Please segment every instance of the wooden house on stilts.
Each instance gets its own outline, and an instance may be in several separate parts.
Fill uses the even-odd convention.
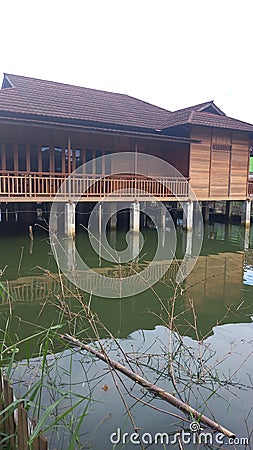
[[[116,193],[112,200],[118,202],[123,200],[119,187],[123,186],[125,191],[134,184],[137,189],[144,190],[162,202],[172,202],[178,199],[185,202],[189,201],[189,186],[193,189],[198,199],[202,204],[207,219],[209,202],[220,200],[227,202],[227,212],[229,216],[231,201],[243,201],[243,221],[249,224],[251,199],[253,192],[253,181],[250,177],[253,155],[251,148],[251,140],[253,136],[253,125],[228,117],[211,101],[172,112],[129,96],[9,74],[5,74],[0,92],[0,206],[1,210],[14,204],[51,204],[60,186],[73,171],[91,161],[88,173],[83,173],[83,178],[96,180],[92,188],[83,193],[80,202],[98,202],[107,194]],[[151,176],[129,175],[127,171],[114,175],[111,167],[97,161],[98,157],[118,152],[134,152],[136,158],[142,153],[153,155],[167,162],[178,170],[184,178],[172,178],[163,174],[156,174],[155,181]],[[62,201],[69,202],[68,192]],[[128,202],[135,202],[133,195]]]

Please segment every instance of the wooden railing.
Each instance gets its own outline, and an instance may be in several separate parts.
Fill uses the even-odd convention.
[[[249,180],[248,181],[248,194],[249,196],[253,196],[253,179]]]
[[[9,199],[13,198],[22,200],[35,199],[53,199],[62,185],[61,197],[66,198],[73,196],[83,197],[83,200],[92,198],[97,199],[102,198],[107,195],[114,196],[118,198],[127,197],[142,197],[153,196],[159,198],[171,198],[175,197],[188,198],[188,180],[183,178],[156,178],[124,176],[110,176],[74,175],[68,178],[65,174],[40,174],[36,173],[24,174],[19,174],[9,173],[7,174],[0,174],[0,199]]]

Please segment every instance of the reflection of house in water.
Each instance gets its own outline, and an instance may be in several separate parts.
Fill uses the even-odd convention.
[[[193,300],[199,326],[199,336],[205,336],[221,319],[223,323],[233,323],[245,321],[245,316],[240,313],[251,305],[252,288],[243,287],[243,278],[244,252],[226,252],[213,255],[200,256],[193,270],[183,284],[183,291],[176,301],[175,313],[181,316],[175,321],[180,333],[196,337],[195,332],[189,324],[193,322],[193,315],[189,307],[189,299]],[[168,319],[167,313],[168,301],[173,295],[173,287],[178,268],[178,263],[174,262],[155,288],[160,297],[161,301],[149,290],[135,297],[124,299],[109,299],[93,298],[92,303],[93,310],[109,330],[117,337],[126,337],[135,330],[144,329],[152,329],[157,325],[167,323]],[[62,287],[57,276],[47,275],[28,277],[4,283],[7,293],[2,293],[2,308],[12,302],[13,316],[21,317],[23,321],[36,323],[48,328],[52,323],[52,316],[56,324],[60,314],[60,304],[59,299],[62,295]],[[79,312],[80,314],[76,321],[78,331],[86,330],[88,336],[92,336],[88,323],[82,313],[83,309],[75,299],[70,299],[70,293],[73,288],[68,280],[64,280],[66,303],[75,313]],[[115,267],[108,269],[95,269],[99,272],[107,273],[107,276],[118,277],[119,273]],[[22,336],[26,335],[28,328],[21,327],[22,321],[12,318],[18,322],[14,328],[16,333],[18,328]],[[106,337],[106,332],[101,327],[100,331],[101,337]],[[163,269],[157,264],[153,271],[158,271]],[[46,299],[50,300],[45,307],[44,304]],[[126,268],[125,275],[129,274]],[[2,322],[0,328],[4,329]],[[2,315],[0,321],[4,320]]]

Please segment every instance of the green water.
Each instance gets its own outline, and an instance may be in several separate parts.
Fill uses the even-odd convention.
[[[0,322],[1,337],[9,347],[18,342],[15,355],[17,364],[13,366],[12,377],[18,393],[24,393],[27,385],[32,385],[38,377],[41,362],[39,355],[44,337],[43,330],[61,323],[61,332],[69,332],[91,344],[99,338],[109,351],[112,358],[125,362],[125,351],[130,359],[135,370],[168,391],[175,391],[168,368],[169,355],[173,354],[173,365],[178,389],[184,400],[233,431],[239,437],[247,437],[253,426],[252,362],[253,346],[253,274],[252,229],[246,238],[250,245],[245,244],[245,228],[234,225],[213,224],[206,229],[201,253],[194,268],[175,294],[175,265],[171,266],[166,275],[150,289],[135,296],[123,299],[92,297],[87,293],[80,294],[73,286],[73,295],[55,280],[57,269],[48,239],[47,234],[36,234],[32,244],[26,236],[5,237],[0,239],[0,268],[2,272],[1,309]],[[116,375],[112,375],[104,363],[96,361],[84,352],[66,350],[63,342],[59,339],[51,344],[47,360],[48,375],[43,392],[43,407],[49,404],[66,390],[76,394],[65,397],[59,406],[62,411],[75,401],[75,395],[83,396],[83,400],[69,421],[73,431],[76,418],[87,408],[87,412],[79,431],[81,445],[75,444],[74,448],[92,448],[100,450],[115,448],[142,448],[130,442],[124,444],[121,436],[117,445],[110,441],[110,435],[120,428],[124,432],[133,433],[133,426],[126,411],[126,402],[131,411],[132,418],[141,432],[154,435],[158,432],[175,433],[179,428],[177,419],[163,413],[160,409],[183,415],[176,409],[146,393],[128,380],[119,380]],[[76,246],[89,266],[106,272],[108,266],[89,248],[87,234],[79,232]],[[67,449],[72,435],[61,425],[52,433],[48,432],[50,448]],[[140,264],[152,259],[156,244],[156,230],[144,230],[144,246],[139,260]],[[180,264],[186,247],[186,234],[178,229],[176,257]],[[108,237],[117,249],[123,249],[126,245],[124,232],[119,232]],[[87,304],[96,318],[96,330],[87,318]],[[179,448],[178,441],[165,447],[151,443],[148,448]],[[157,409],[153,409],[137,401],[136,398],[141,398],[143,402],[152,404]],[[174,318],[172,332],[169,315],[173,309]],[[54,385],[61,387],[61,393],[48,387]],[[199,448],[191,442],[184,448]],[[111,335],[117,338],[119,346],[111,339]],[[28,338],[37,333],[42,334],[33,339]],[[235,448],[246,448],[239,444]]]

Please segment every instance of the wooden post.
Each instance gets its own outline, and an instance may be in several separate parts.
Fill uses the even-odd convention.
[[[252,200],[248,199],[243,203],[243,208],[242,212],[241,223],[245,225],[246,228],[248,228],[250,227],[251,215],[251,201]]]
[[[137,231],[141,230],[140,229],[140,203],[137,201],[133,202],[135,203],[131,203],[130,210],[130,230]]]
[[[69,202],[65,204],[65,233],[66,237],[70,237],[74,238],[75,236],[75,203],[74,203],[71,201],[69,201]]]

